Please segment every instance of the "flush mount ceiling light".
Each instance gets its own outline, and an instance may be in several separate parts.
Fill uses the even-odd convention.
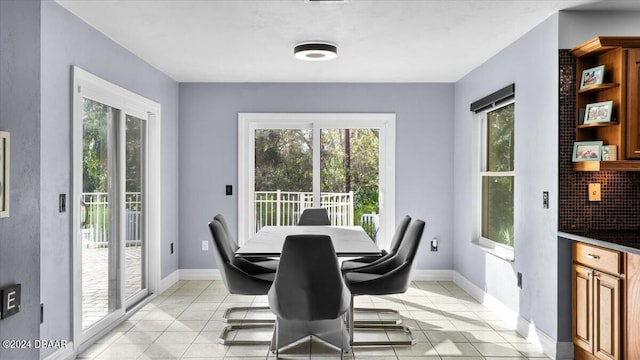
[[[298,44],[294,47],[294,57],[301,60],[310,61],[324,61],[333,59],[337,57],[337,49],[336,45],[326,42],[306,42]]]

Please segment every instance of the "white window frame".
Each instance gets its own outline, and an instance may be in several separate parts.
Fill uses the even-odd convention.
[[[381,214],[378,245],[383,248],[389,244],[385,243],[392,237],[395,226],[395,125],[396,115],[392,113],[238,113],[238,157],[239,161],[238,172],[238,231],[239,243],[243,244],[253,234],[251,229],[254,229],[253,202],[248,200],[255,198],[254,173],[255,129],[281,129],[305,127],[313,130],[314,148],[319,148],[320,129],[328,128],[371,129],[380,129],[379,168],[380,189],[379,200],[379,209]],[[319,152],[315,152],[313,160],[315,168],[319,168],[320,161]],[[320,178],[319,174],[314,174],[313,180],[315,189],[319,189]]]
[[[73,228],[72,235],[73,243],[73,344],[75,353],[82,351],[94,340],[102,336],[127,317],[129,313],[141,307],[143,302],[130,309],[125,309],[124,290],[121,294],[122,309],[108,316],[107,321],[113,325],[91,327],[83,333],[82,324],[82,256],[81,209],[75,204],[80,204],[82,188],[82,170],[83,130],[82,126],[83,106],[83,98],[88,98],[120,110],[125,113],[147,120],[147,169],[146,226],[148,262],[148,278],[147,287],[149,294],[157,294],[160,285],[161,269],[161,253],[162,235],[160,230],[161,218],[161,200],[160,189],[161,161],[160,157],[161,151],[160,141],[161,137],[161,108],[160,104],[105,80],[76,66],[72,66],[73,85],[72,90],[72,132],[73,196],[72,216]],[[121,267],[124,260],[124,246],[120,253]],[[154,296],[149,296],[147,302]],[[125,282],[123,276],[121,283]]]
[[[513,262],[515,258],[514,253],[514,248],[497,242],[482,236],[482,181],[485,176],[512,176],[514,179],[514,247],[515,245],[516,231],[515,227],[516,199],[515,194],[516,172],[516,164],[514,160],[514,171],[502,172],[487,172],[485,166],[486,166],[487,152],[486,146],[487,138],[487,114],[501,108],[515,103],[515,99],[510,99],[490,107],[472,115],[472,129],[473,137],[471,150],[473,155],[472,165],[473,183],[473,207],[475,223],[472,244],[476,245],[486,252],[508,261]],[[514,115],[514,140],[515,138],[515,117]]]

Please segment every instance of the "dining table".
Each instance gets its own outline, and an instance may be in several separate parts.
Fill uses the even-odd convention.
[[[380,256],[382,252],[361,226],[314,226],[264,226],[257,233],[252,236],[235,252],[235,256],[244,258],[259,257],[279,257],[286,237],[290,235],[298,235],[302,234],[307,235],[315,234],[320,235],[327,235],[331,237],[336,253],[337,257],[355,257]]]

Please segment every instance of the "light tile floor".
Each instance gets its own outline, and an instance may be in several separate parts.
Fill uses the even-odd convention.
[[[81,354],[78,359],[270,359],[276,358],[269,350],[269,345],[241,345],[225,346],[218,343],[217,339],[224,324],[221,319],[225,309],[231,306],[263,305],[267,303],[266,297],[230,295],[221,281],[179,281]],[[413,282],[406,294],[391,296],[366,296],[356,297],[356,306],[394,308],[400,310],[406,325],[410,326],[417,342],[414,346],[382,347],[355,347],[352,353],[344,355],[345,359],[397,360],[437,359],[448,360],[462,359],[469,360],[484,359],[499,360],[546,358],[544,354],[507,326],[499,317],[477,302],[452,282]],[[315,339],[309,339],[280,352],[280,359],[340,359],[338,351]],[[258,329],[254,331],[242,331],[231,335],[238,339],[271,339],[271,331]],[[355,333],[356,340],[369,340],[393,338],[400,334],[368,331]]]

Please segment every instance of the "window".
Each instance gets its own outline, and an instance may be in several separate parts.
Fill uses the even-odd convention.
[[[515,103],[511,101],[505,104],[491,107],[478,113],[477,119],[479,123],[480,135],[478,154],[480,155],[477,182],[479,204],[478,209],[479,236],[477,241],[480,246],[491,249],[500,256],[511,260],[513,256],[514,236],[514,182],[515,178],[514,163],[514,125]]]
[[[302,211],[310,206],[327,208],[332,226],[361,225],[380,246],[384,246],[394,227],[394,202],[395,114],[272,114],[240,113],[239,118],[240,185],[239,190],[239,237],[241,243],[265,225],[291,226],[296,224]]]

